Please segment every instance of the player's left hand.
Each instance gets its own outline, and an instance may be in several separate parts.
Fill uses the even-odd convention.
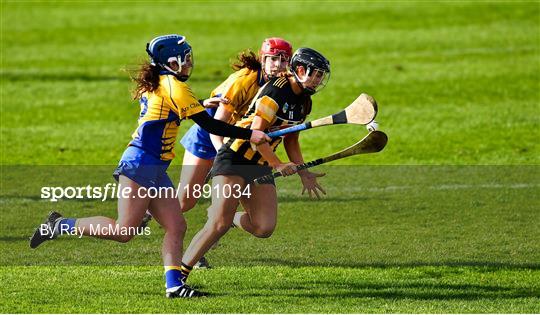
[[[250,142],[256,145],[258,145],[262,144],[266,142],[271,142],[272,139],[262,131],[254,129],[253,131],[252,129],[252,136],[251,134]]]
[[[322,177],[326,175],[325,173],[313,173],[306,170],[304,170],[299,172],[300,177],[303,185],[302,195],[307,191],[311,199],[315,196],[318,199],[320,199],[319,191],[326,195],[326,191],[321,187],[317,181],[317,177]]]

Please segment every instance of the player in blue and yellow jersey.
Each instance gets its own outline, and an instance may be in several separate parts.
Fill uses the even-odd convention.
[[[302,123],[311,111],[311,95],[325,86],[330,74],[329,61],[321,54],[311,48],[301,48],[295,52],[291,60],[291,74],[273,78],[261,88],[244,116],[236,125],[257,130],[270,131]],[[232,224],[257,237],[265,238],[271,236],[275,228],[277,220],[277,196],[274,183],[251,186],[251,196],[242,200],[245,212],[235,212],[241,199],[218,189],[212,189],[212,204],[208,209],[208,219],[206,224],[194,237],[184,254],[182,261],[182,270],[187,276],[196,262],[228,231]],[[248,186],[256,178],[270,174],[273,168],[288,176],[296,172],[296,165],[304,163],[299,143],[299,133],[293,133],[258,146],[254,149],[247,141],[232,137],[225,142],[218,152],[211,173],[214,187]],[[316,178],[322,175],[299,171],[304,190],[317,196],[320,192],[325,193]],[[273,153],[282,140],[290,162],[284,163]]]
[[[244,128],[235,127],[210,117],[194,96],[190,88],[185,82],[189,78],[193,65],[192,49],[183,36],[177,35],[165,35],[153,39],[146,47],[152,62],[144,64],[135,80],[137,84],[135,95],[141,106],[139,124],[113,175],[119,183],[118,218],[114,219],[102,216],[83,218],[65,218],[56,212],[52,212],[41,226],[35,232],[30,241],[30,247],[35,248],[45,241],[53,239],[62,234],[85,235],[122,242],[130,241],[138,232],[137,228],[140,224],[147,208],[165,230],[162,251],[162,255],[165,271],[167,297],[199,297],[201,293],[187,286],[180,271],[183,238],[186,230],[186,224],[182,214],[178,200],[174,194],[157,198],[150,198],[148,188],[169,188],[173,185],[166,171],[174,155],[174,147],[179,126],[182,120],[190,118],[210,132],[226,136],[233,136],[259,143],[270,140],[261,130],[256,133]]]

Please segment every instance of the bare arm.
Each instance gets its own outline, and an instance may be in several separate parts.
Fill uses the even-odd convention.
[[[324,194],[326,194],[325,190],[319,185],[317,181],[317,177],[321,177],[326,174],[313,173],[306,170],[299,170],[298,173],[301,178],[303,186],[302,195],[307,190],[311,198],[314,194],[319,200],[320,196],[318,192],[319,190]],[[289,134],[284,137],[284,145],[285,149],[290,161],[294,162],[296,164],[300,164],[304,163],[303,157],[301,151],[299,141],[299,132],[295,133]]]
[[[285,136],[284,137],[284,147],[288,156],[290,161],[295,163],[297,164],[301,164],[304,162],[299,143],[298,138],[299,140],[299,133],[297,132],[295,133],[289,134]],[[300,173],[304,171],[299,171],[299,175]]]
[[[273,168],[283,173],[284,176],[293,175],[296,171],[293,163],[283,163],[277,156],[273,151],[268,143],[264,143],[257,146],[257,150],[262,156],[269,164]],[[268,127],[269,123],[265,120],[259,116],[255,116],[252,123],[251,128],[253,130],[264,130]]]

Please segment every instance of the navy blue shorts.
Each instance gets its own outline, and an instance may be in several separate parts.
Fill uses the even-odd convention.
[[[157,157],[146,152],[142,149],[134,146],[129,146],[124,152],[117,167],[113,173],[113,177],[118,181],[119,175],[123,175],[129,178],[144,187],[150,188],[151,187],[157,188],[162,187],[174,187],[174,186],[166,171],[171,161],[163,161]]]

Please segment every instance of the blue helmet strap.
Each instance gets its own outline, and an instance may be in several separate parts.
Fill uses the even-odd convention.
[[[162,68],[161,69],[159,73],[161,75],[175,75],[176,77],[176,74],[172,72]]]
[[[172,75],[182,82],[185,82],[188,78],[187,76],[183,76],[178,73],[173,72],[165,69],[160,65],[158,63],[158,65],[161,69],[159,73],[161,75]]]

